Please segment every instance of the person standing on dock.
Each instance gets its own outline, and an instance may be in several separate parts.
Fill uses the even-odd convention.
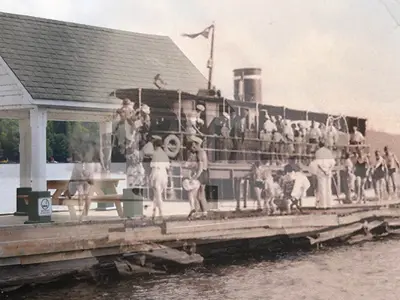
[[[384,159],[381,155],[379,151],[375,151],[375,164],[372,175],[374,188],[375,188],[376,198],[377,196],[378,201],[382,201],[385,187],[385,177],[387,173],[386,170],[386,163]]]
[[[155,219],[157,208],[161,219],[163,216],[162,211],[163,197],[168,186],[168,182],[170,166],[170,162],[169,158],[162,148],[162,138],[158,136],[152,136],[153,140],[154,150],[151,161],[150,165],[151,169],[151,173],[149,178],[149,182],[150,186],[153,190],[153,213],[152,218]]]
[[[386,162],[388,171],[387,186],[387,192],[394,195],[396,193],[397,189],[397,172],[399,167],[400,169],[400,164],[398,159],[396,155],[392,152],[389,150],[388,146],[384,146],[384,158]]]
[[[316,173],[317,179],[317,191],[316,198],[317,208],[322,208],[324,209],[332,207],[332,190],[331,186],[332,182],[332,172],[335,165],[335,161],[333,157],[332,151],[326,147],[324,141],[321,140],[319,143],[319,148],[315,154]]]
[[[355,184],[354,165],[350,153],[346,152],[344,158],[345,158],[344,165],[345,169],[344,172],[344,176],[346,185],[345,186],[345,191],[346,203],[351,203],[352,201],[352,196],[355,190]]]
[[[190,164],[192,159],[195,160],[197,168],[196,169],[191,177],[191,180],[197,180],[201,183],[197,193],[196,197],[200,204],[203,214],[207,214],[208,208],[208,203],[207,203],[205,190],[207,185],[209,181],[208,160],[206,151],[202,147],[203,140],[196,136],[191,136],[189,144],[189,150],[194,154],[188,162]],[[192,208],[192,210],[189,214],[188,218],[190,219],[193,214],[197,211]]]
[[[365,186],[367,182],[369,174],[370,166],[370,162],[368,156],[359,149],[357,149],[356,156],[355,169],[354,173],[356,177],[357,202],[360,203],[364,200],[365,202]]]

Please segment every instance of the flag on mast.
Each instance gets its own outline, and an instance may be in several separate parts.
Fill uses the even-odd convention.
[[[210,32],[214,25],[210,25],[212,26],[209,26],[202,31],[198,33],[192,34],[183,33],[182,36],[191,38],[192,39],[199,37],[197,36],[202,36],[207,39],[209,38],[209,36]]]

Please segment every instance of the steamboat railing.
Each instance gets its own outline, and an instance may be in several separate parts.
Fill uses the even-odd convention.
[[[225,137],[210,135],[196,135],[203,139],[203,149],[207,151],[210,163],[210,185],[208,193],[208,198],[228,199],[240,201],[251,197],[251,186],[250,173],[252,169],[252,163],[259,160],[269,164],[272,172],[277,172],[282,171],[289,158],[294,156],[307,173],[307,166],[314,159],[316,150],[319,145],[311,143],[282,142],[278,151],[262,151],[263,147],[263,143],[274,143],[254,138],[247,138]],[[172,169],[170,181],[170,186],[166,192],[165,197],[166,200],[183,200],[187,199],[187,194],[182,187],[182,180],[189,175],[189,171],[185,164],[188,157],[186,144],[193,135],[185,132],[163,131],[152,131],[152,134],[158,135],[162,137],[164,142],[164,148],[169,152],[177,154],[170,156],[172,163]],[[335,188],[340,194],[341,190],[341,178],[344,171],[344,158],[343,154],[347,152],[353,152],[359,149],[369,151],[369,146],[365,144],[357,145],[348,145],[338,145],[332,148],[337,163],[334,172],[337,186]],[[240,149],[231,149],[234,147],[220,147],[224,145],[229,146],[240,139]],[[150,196],[151,191],[146,187],[146,195]],[[290,150],[294,150],[303,149],[301,153]],[[178,141],[177,145],[171,142],[171,141]],[[175,136],[175,139],[171,140],[171,136]],[[218,147],[214,146],[216,142]]]
[[[274,165],[280,165],[286,163],[289,157],[294,157],[303,163],[308,163],[315,158],[315,152],[319,145],[315,143],[284,141],[280,142],[268,141],[257,138],[246,137],[242,138],[234,137],[225,137],[213,135],[202,134],[197,136],[203,139],[203,149],[208,152],[208,157],[210,162],[223,163],[252,163],[259,160]],[[185,161],[186,157],[185,152],[187,143],[193,134],[185,132],[163,131],[153,131],[152,133],[163,137],[165,149],[174,149],[179,148],[175,155],[170,156],[171,159],[179,161]],[[345,153],[353,153],[360,149],[368,153],[370,147],[366,144],[353,145],[347,144],[340,144],[333,146],[327,146],[332,150],[338,166],[342,165],[342,161]],[[168,143],[171,136],[176,136],[175,141],[179,140],[178,144]]]

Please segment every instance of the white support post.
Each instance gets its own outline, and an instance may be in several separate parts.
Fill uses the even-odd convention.
[[[35,108],[30,111],[30,118],[31,140],[31,153],[32,157],[31,162],[32,186],[32,191],[47,191],[46,167],[47,159],[46,138],[47,116],[47,110],[43,108]]]
[[[20,188],[26,188],[31,187],[31,136],[30,119],[20,119],[19,122],[19,128],[20,140],[19,144],[20,162]]]
[[[26,216],[28,213],[28,206],[25,198],[24,197],[28,196],[31,191],[31,133],[30,122],[29,118],[19,120],[19,133],[20,137],[19,144],[19,152],[20,174],[20,183],[16,190],[16,210],[14,214],[16,216]]]

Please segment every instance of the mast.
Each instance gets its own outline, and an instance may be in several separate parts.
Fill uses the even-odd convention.
[[[211,42],[210,57],[208,63],[209,72],[208,81],[208,90],[211,90],[212,86],[212,81],[213,63],[214,46],[215,28],[215,22],[213,22],[213,24],[211,26],[212,29]]]

